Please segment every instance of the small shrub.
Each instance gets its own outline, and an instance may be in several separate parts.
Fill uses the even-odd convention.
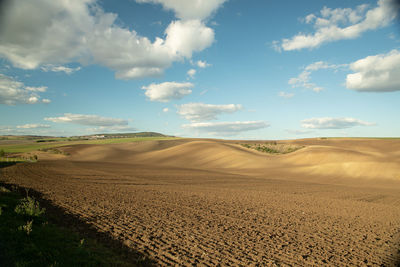
[[[1,149],[0,152],[0,157],[4,157],[5,155],[5,153],[3,149]]]
[[[31,216],[29,217],[40,217],[45,211],[45,209],[40,208],[39,203],[33,198],[28,196],[28,197],[25,198],[21,200],[20,204],[16,206],[15,211],[18,214]]]
[[[1,186],[0,188],[0,192],[7,193],[9,193],[11,191],[6,188]]]
[[[26,224],[19,227],[18,230],[26,232],[27,236],[28,234],[29,236],[32,231],[33,220],[29,221]]]

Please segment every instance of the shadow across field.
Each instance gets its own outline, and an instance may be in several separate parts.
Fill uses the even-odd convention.
[[[67,212],[62,208],[55,205],[50,201],[43,198],[43,194],[35,190],[22,187],[17,185],[0,182],[0,187],[4,187],[23,196],[27,194],[39,201],[40,205],[46,209],[46,213],[50,222],[57,225],[68,229],[76,233],[80,236],[85,238],[94,240],[110,250],[123,261],[132,265],[133,266],[156,266],[156,264],[148,255],[134,250],[126,246],[120,241],[113,239],[109,234],[100,232],[77,216]],[[6,164],[1,164],[0,168],[4,168]],[[8,166],[15,164],[10,162]]]
[[[18,163],[19,162],[0,162],[0,169],[3,168],[7,167],[12,166]]]

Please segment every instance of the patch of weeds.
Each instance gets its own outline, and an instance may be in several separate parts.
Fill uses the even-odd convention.
[[[305,146],[291,145],[293,144],[278,143],[275,141],[271,141],[273,142],[267,142],[260,144],[240,144],[244,147],[245,147],[249,149],[253,149],[262,152],[272,154],[285,154],[293,152],[300,149],[304,147]]]
[[[79,243],[79,247],[82,248],[84,246],[85,240],[86,239],[81,239]]]
[[[60,154],[65,155],[67,156],[71,154],[69,153],[56,148],[42,148],[37,150],[41,151],[46,152],[54,154]]]
[[[8,193],[11,191],[6,188],[1,186],[0,186],[0,192],[4,193]]]
[[[18,226],[18,230],[23,231],[28,235],[30,235],[31,231],[32,233],[32,228],[33,220],[29,221],[26,224],[19,227]]]
[[[247,144],[243,144],[241,145],[247,148],[251,148],[251,145]]]
[[[30,216],[31,217],[39,217],[43,214],[45,213],[45,209],[40,207],[39,203],[33,198],[28,196],[27,197],[21,200],[20,204],[17,205],[15,209],[15,211],[17,214]]]

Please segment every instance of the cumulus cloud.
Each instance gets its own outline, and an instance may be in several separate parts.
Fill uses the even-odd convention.
[[[22,125],[16,126],[16,128],[21,129],[37,129],[44,128],[48,128],[52,127],[50,125],[42,124],[24,124],[26,125]]]
[[[347,66],[346,64],[342,64],[338,65],[334,64],[330,64],[326,62],[322,61],[318,61],[311,64],[305,67],[301,73],[296,77],[290,78],[288,82],[292,87],[302,87],[304,88],[313,90],[315,92],[319,92],[323,90],[324,90],[324,88],[316,85],[316,84],[311,82],[311,76],[312,72],[317,71],[323,69],[332,69],[336,71],[341,68],[343,68]]]
[[[315,48],[325,43],[346,39],[353,39],[358,37],[363,33],[370,30],[373,30],[387,26],[396,18],[399,8],[395,0],[378,0],[376,7],[368,10],[368,6],[364,4],[358,6],[354,9],[348,8],[341,8],[333,9],[325,7],[320,11],[320,15],[310,14],[304,18],[304,22],[308,24],[314,24],[315,32],[311,34],[300,33],[289,39],[283,39],[280,44],[280,47],[284,50],[288,51],[293,50],[300,50],[306,48]]]
[[[79,114],[65,113],[64,116],[56,117],[48,117],[44,120],[49,121],[57,123],[70,123],[88,126],[111,127],[120,126],[125,127],[128,125],[128,121],[123,119],[115,118],[102,117],[97,115],[91,115]]]
[[[159,84],[153,83],[147,86],[143,86],[141,89],[146,90],[145,94],[150,101],[167,102],[180,99],[192,92],[191,88],[195,86],[191,83],[165,82]]]
[[[195,69],[191,69],[187,71],[187,75],[191,78],[194,79],[195,73],[196,75],[196,70]]]
[[[239,134],[246,131],[256,130],[268,127],[270,125],[263,121],[238,121],[234,122],[202,122],[187,124],[181,126],[186,129],[195,130],[208,133],[213,135],[224,136],[230,136]]]
[[[362,92],[391,92],[400,90],[400,52],[397,50],[392,50],[391,53],[369,56],[350,64],[350,69],[356,73],[347,74],[346,83],[346,88]]]
[[[169,108],[163,108],[163,111],[164,113],[169,112]]]
[[[165,32],[167,36],[165,42],[165,46],[168,50],[174,56],[179,58],[182,57],[190,58],[193,52],[201,51],[210,46],[214,40],[214,32],[212,29],[205,26],[204,23],[198,20],[191,20],[187,21],[175,21],[171,23],[168,27]]]
[[[188,20],[195,19],[202,20],[206,19],[216,11],[226,0],[196,0],[192,1],[182,0],[136,0],[136,2],[141,3],[148,3],[161,4],[165,9],[174,11],[177,17],[184,20]]]
[[[183,8],[171,8],[180,14],[185,10],[196,12],[206,6],[201,16],[183,16],[185,20],[172,21],[165,31],[165,38],[155,38],[154,42],[145,37],[138,35],[136,31],[121,27],[116,22],[118,15],[103,11],[96,0],[66,1],[38,0],[34,2],[19,0],[11,1],[4,15],[3,22],[0,29],[0,56],[10,61],[15,68],[30,69],[42,68],[46,71],[62,71],[68,73],[77,70],[61,66],[64,64],[76,62],[83,65],[92,64],[98,64],[115,71],[116,79],[133,79],[147,77],[160,76],[175,61],[180,61],[186,58],[190,58],[194,52],[202,51],[214,42],[214,31],[205,25],[201,19],[208,16],[220,6],[223,1],[198,1],[199,10],[192,8],[193,2],[181,1],[183,6],[190,5],[191,9]]]
[[[46,72],[63,72],[69,75],[75,72],[80,70],[81,68],[82,67],[71,68],[63,66],[60,66],[48,64],[41,67],[42,70]]]
[[[237,111],[242,109],[242,105],[238,104],[218,105],[207,104],[201,103],[189,103],[178,106],[178,110],[177,113],[186,119],[195,122],[203,121],[212,120],[216,119],[218,115],[225,113],[233,113]]]
[[[278,96],[285,98],[291,98],[295,95],[294,93],[290,93],[281,91],[281,92],[278,93]]]
[[[371,126],[375,125],[374,123],[366,122],[357,119],[351,118],[333,118],[325,117],[323,118],[316,118],[306,119],[301,121],[301,125],[303,128],[314,129],[344,129],[353,127],[358,126]]]
[[[209,64],[205,61],[198,60],[196,63],[196,65],[200,68],[205,68],[211,66],[211,64]]]
[[[2,74],[0,74],[0,104],[12,105],[21,104],[35,104],[40,102],[40,97],[38,93],[46,92],[47,87],[41,86],[43,87],[33,87],[27,86],[23,83],[15,80],[12,78]],[[46,103],[46,101],[51,101],[47,99],[43,99],[42,102]]]

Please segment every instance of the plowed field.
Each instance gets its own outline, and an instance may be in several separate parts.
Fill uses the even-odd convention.
[[[286,266],[311,265],[317,266],[326,265],[339,266],[348,265],[395,266],[399,264],[400,232],[400,140],[335,139],[321,140],[316,139],[285,141],[305,147],[292,153],[280,155],[271,155],[243,147],[233,141],[186,139],[177,140],[155,141],[107,145],[79,145],[60,148],[71,155],[52,159],[48,154],[40,162],[19,164],[1,169],[0,180],[36,190],[43,193],[45,198],[81,218],[128,246],[147,254],[161,265],[201,265],[205,266],[268,265]]]

